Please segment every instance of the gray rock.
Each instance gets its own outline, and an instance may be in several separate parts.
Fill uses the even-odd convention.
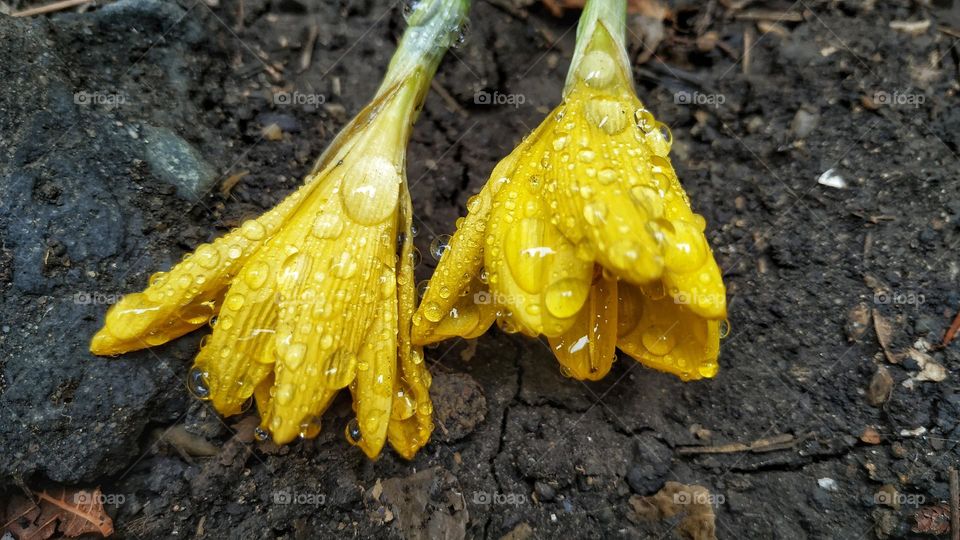
[[[652,495],[662,488],[671,467],[672,451],[653,436],[649,434],[642,434],[635,439],[635,454],[627,474],[627,481],[633,491],[640,495]]]
[[[151,172],[160,179],[176,188],[178,195],[193,202],[199,201],[213,186],[217,178],[216,170],[186,141],[169,129],[145,125],[143,130],[146,147],[146,156]]]

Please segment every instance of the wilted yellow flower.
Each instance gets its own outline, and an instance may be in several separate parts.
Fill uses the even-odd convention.
[[[92,339],[91,352],[110,355],[161,344],[209,323],[213,334],[205,337],[188,382],[193,392],[225,415],[240,413],[253,396],[262,417],[258,435],[280,443],[319,434],[320,418],[339,390],[350,387],[357,417],[347,427],[347,437],[371,457],[378,455],[386,439],[407,459],[428,441],[433,426],[429,376],[421,349],[410,344],[410,321],[414,311],[412,212],[405,171],[405,153],[410,131],[438,63],[467,12],[465,0],[426,0],[418,3],[409,17],[409,25],[376,98],[336,137],[302,187],[273,209],[209,244],[201,245],[170,271],[153,275],[145,292],[128,295],[108,311],[104,328]]]
[[[617,347],[644,364],[689,380],[716,374],[720,334],[726,315],[725,291],[720,272],[704,235],[705,219],[693,212],[668,158],[671,134],[637,99],[623,45],[625,9],[624,0],[592,0],[586,5],[578,31],[576,50],[561,105],[509,155],[497,165],[484,189],[468,202],[468,215],[460,221],[414,317],[414,343],[426,344],[453,336],[474,337],[484,332],[495,319],[505,331],[547,336],[565,374],[580,379],[600,379],[610,370]]]

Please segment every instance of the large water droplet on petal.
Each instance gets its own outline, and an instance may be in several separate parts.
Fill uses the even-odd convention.
[[[350,170],[341,187],[341,196],[348,215],[356,222],[366,225],[373,225],[384,221],[395,212],[398,202],[399,189],[403,179],[394,163],[382,157],[374,156],[365,159]]]
[[[672,351],[676,343],[676,334],[673,328],[668,328],[657,325],[653,325],[643,331],[641,338],[642,343],[647,350],[652,354],[658,356],[662,356],[667,354]]]
[[[583,306],[590,289],[590,283],[574,278],[566,278],[548,286],[545,292],[545,304],[548,311],[555,317],[563,319],[576,315]]]

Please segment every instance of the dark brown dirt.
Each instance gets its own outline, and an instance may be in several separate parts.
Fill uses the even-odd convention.
[[[934,350],[960,306],[960,45],[960,6],[949,0],[906,2],[807,1],[750,3],[746,11],[789,10],[776,33],[762,34],[756,22],[716,1],[672,3],[674,16],[653,56],[634,67],[640,97],[675,134],[673,161],[697,211],[707,217],[709,238],[728,283],[732,332],[723,345],[716,379],[686,384],[622,358],[606,380],[592,385],[564,379],[544,344],[492,331],[473,344],[451,341],[429,350],[444,427],[412,463],[388,453],[371,463],[342,439],[351,408],[344,397],[327,412],[321,437],[282,448],[252,442],[250,420],[219,418],[181,385],[202,332],[155,349],[112,359],[91,357],[86,346],[112,297],[142,288],[151,272],[168,267],[190,248],[269,208],[293,189],[335,133],[372,95],[404,24],[400,5],[384,1],[254,0],[214,2],[125,0],[83,12],[16,20],[0,15],[0,295],[0,479],[2,496],[59,484],[102,487],[119,537],[298,538],[341,536],[516,538],[668,537],[679,533],[680,516],[655,523],[638,518],[630,499],[654,494],[669,480],[709,489],[719,538],[909,538],[915,510],[948,498],[947,469],[960,461],[960,343]],[[410,144],[408,174],[418,217],[421,280],[433,270],[429,244],[449,231],[497,162],[556,105],[573,45],[576,12],[557,19],[539,4],[477,0],[465,42],[445,59],[427,103]],[[751,451],[699,453],[687,447],[751,442],[777,436],[786,443]],[[650,25],[634,18],[631,35],[639,57]],[[311,64],[297,72],[312,26],[316,32]],[[843,189],[817,183],[830,168],[847,183]],[[946,370],[942,381],[915,380],[935,363]],[[891,28],[891,21],[931,21],[915,32]],[[261,129],[275,122],[285,131],[280,141],[264,138]],[[240,171],[248,171],[225,196],[218,186]],[[218,455],[203,457],[204,439],[216,444]],[[299,98],[294,104],[275,101],[277,91]],[[892,379],[875,376],[882,365]]]

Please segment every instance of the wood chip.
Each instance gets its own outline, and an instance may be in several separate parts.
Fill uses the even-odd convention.
[[[15,12],[10,15],[13,17],[27,17],[55,12],[90,3],[94,0],[62,0],[57,2],[20,11]]]
[[[867,444],[876,445],[881,442],[881,436],[878,430],[871,426],[867,426],[864,430],[860,437],[861,441]]]
[[[790,35],[790,31],[785,27],[778,23],[766,20],[761,20],[757,22],[757,27],[763,34],[773,34],[782,37],[787,37]]]
[[[931,27],[931,20],[923,20],[921,21],[892,21],[889,23],[889,27],[894,30],[903,32],[912,35],[920,35],[926,32]]]
[[[891,351],[892,332],[893,334],[892,326],[888,320],[880,314],[878,310],[874,309],[872,314],[876,336],[886,358],[890,363],[897,364],[901,361],[898,356]]]
[[[220,187],[220,192],[224,197],[228,196],[241,179],[248,175],[250,171],[244,170],[231,175],[223,180]]]

